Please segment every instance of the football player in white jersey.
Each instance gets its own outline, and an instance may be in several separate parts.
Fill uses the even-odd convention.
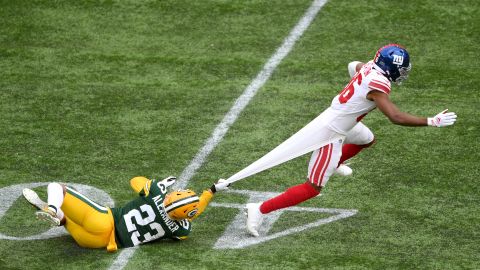
[[[332,174],[336,171],[348,175],[352,171],[342,163],[359,153],[363,149],[374,143],[374,135],[367,126],[360,122],[362,118],[376,107],[394,124],[406,126],[423,126],[442,127],[453,125],[456,120],[456,114],[445,110],[430,118],[419,117],[400,111],[389,98],[392,82],[399,84],[406,80],[411,69],[411,65],[408,52],[405,48],[397,44],[388,44],[377,51],[373,60],[366,63],[355,61],[348,64],[348,69],[351,79],[344,89],[332,99],[331,106],[322,113],[325,120],[323,133],[318,136],[323,136],[327,139],[339,134],[343,139],[327,144],[313,152],[308,166],[308,179],[305,183],[291,187],[281,194],[264,202],[247,204],[247,231],[254,236],[259,236],[258,230],[261,225],[263,215],[276,210],[296,205],[318,195],[326,184]]]

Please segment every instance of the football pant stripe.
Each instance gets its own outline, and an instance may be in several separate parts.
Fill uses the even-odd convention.
[[[309,179],[312,184],[314,184],[314,179],[315,173],[319,164],[321,159],[324,152],[324,148],[322,146],[319,151],[317,155],[317,157],[313,167],[312,168],[310,174]]]
[[[323,170],[324,165],[328,155],[328,151],[329,145],[325,145],[327,146],[322,147],[323,153],[319,163],[316,169],[314,176],[314,181],[313,183],[318,186],[319,184],[319,176]]]
[[[88,198],[82,194],[67,186],[66,188],[68,193],[84,202],[92,207],[98,211],[102,213],[108,213],[108,209],[107,208],[96,203]]]
[[[320,181],[319,186],[323,186],[322,185],[324,178],[325,173],[328,168],[329,167],[332,154],[333,150],[333,144],[328,145],[330,146],[328,150],[328,158],[323,169],[321,174],[319,180]]]
[[[312,183],[313,183],[318,186],[321,182],[321,180],[319,177],[325,169],[327,164],[326,163],[327,160],[330,152],[331,144],[325,145],[327,146],[322,147],[322,156],[318,165],[313,175]]]

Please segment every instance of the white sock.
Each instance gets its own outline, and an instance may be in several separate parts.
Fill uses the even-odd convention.
[[[59,183],[50,183],[47,188],[48,200],[47,198],[48,207],[55,212],[56,212],[57,216],[59,219],[63,219],[64,215],[63,211],[61,209],[62,204],[64,199],[63,188]]]

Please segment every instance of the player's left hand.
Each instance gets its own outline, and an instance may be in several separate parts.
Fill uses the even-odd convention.
[[[232,183],[228,182],[224,179],[219,179],[216,184],[215,182],[210,189],[211,189],[213,193],[217,192],[218,191],[223,191],[228,189],[231,184]]]

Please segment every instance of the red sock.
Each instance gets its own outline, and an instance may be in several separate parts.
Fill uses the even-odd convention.
[[[362,145],[350,144],[344,144],[342,148],[342,155],[338,164],[339,165],[343,163],[345,161],[356,155],[362,150],[372,145],[375,141],[374,139],[373,141],[367,144]]]
[[[264,214],[280,209],[296,205],[313,197],[317,196],[320,192],[315,189],[310,183],[306,182],[296,186],[291,187],[281,194],[277,196],[262,203],[260,207],[260,211]]]

